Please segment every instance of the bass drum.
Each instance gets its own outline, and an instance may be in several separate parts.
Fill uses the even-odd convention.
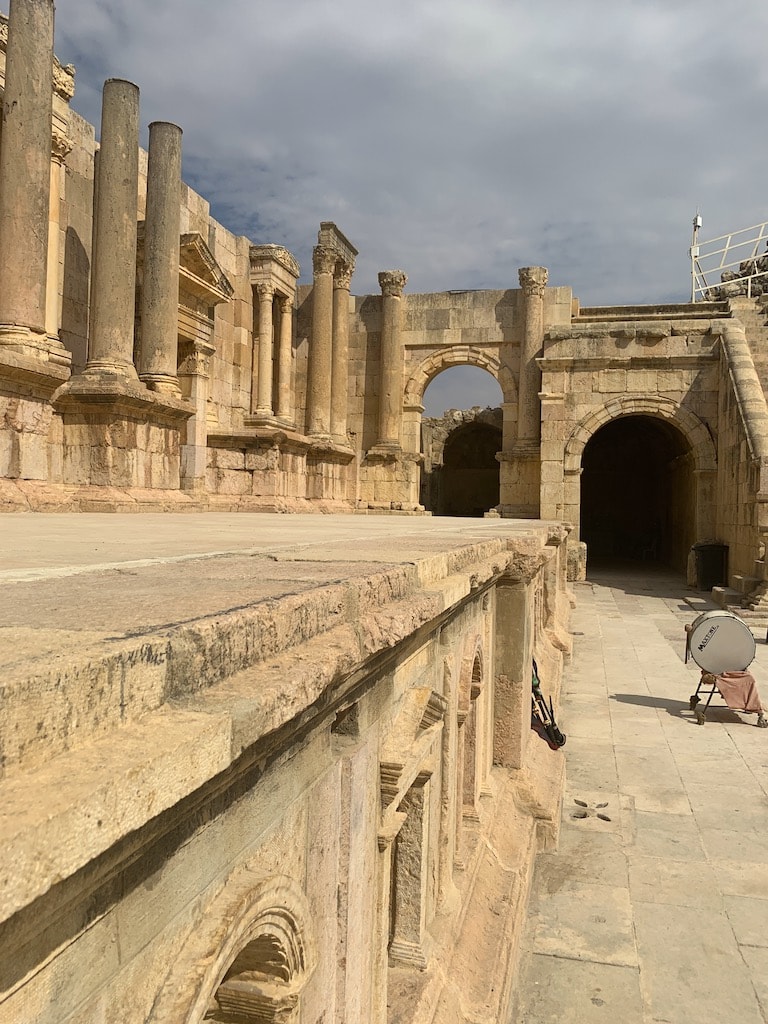
[[[744,621],[734,614],[724,610],[714,610],[702,614],[695,619],[688,634],[688,646],[691,656],[697,665],[705,671],[716,674],[726,671],[744,671],[754,660],[756,649],[754,636]]]

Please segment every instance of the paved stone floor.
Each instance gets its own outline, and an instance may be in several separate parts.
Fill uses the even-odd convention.
[[[702,728],[696,724],[688,702],[699,676],[694,663],[684,664],[684,625],[713,604],[667,573],[595,572],[588,583],[574,585],[578,605],[573,616],[574,658],[565,675],[561,724],[567,735],[567,786],[559,851],[539,856],[521,962],[521,1000],[512,1024],[765,1024],[768,1018],[768,730],[755,728],[755,716],[731,712],[719,702]],[[764,701],[768,703],[768,648],[758,632],[757,656],[752,668]]]

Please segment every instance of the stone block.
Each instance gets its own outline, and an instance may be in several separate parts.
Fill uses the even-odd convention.
[[[600,370],[597,375],[597,386],[596,390],[603,394],[608,393],[613,393],[624,394],[627,389],[627,370]]]
[[[245,454],[244,451],[217,448],[210,451],[210,455],[211,465],[222,470],[244,470],[246,466]]]

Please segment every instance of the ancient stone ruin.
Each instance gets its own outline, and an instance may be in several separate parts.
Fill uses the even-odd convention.
[[[3,572],[9,598],[0,612],[2,883],[0,902],[0,1022],[265,1022],[376,1024],[506,1022],[515,989],[517,949],[536,852],[556,844],[565,759],[530,730],[532,658],[556,706],[570,645],[568,581],[584,577],[588,557],[657,561],[684,572],[694,544],[714,542],[729,550],[720,595],[763,601],[768,520],[768,331],[762,295],[718,291],[709,301],[652,306],[581,307],[567,284],[550,285],[545,267],[523,267],[504,290],[410,294],[404,269],[382,270],[377,295],[354,294],[355,246],[333,222],[320,223],[309,284],[281,240],[238,237],[211,218],[208,203],[181,181],[182,129],[165,121],[150,125],[148,153],[139,149],[140,97],[136,84],[112,78],[104,84],[100,135],[71,109],[76,74],[53,55],[53,0],[14,0],[0,30],[0,79],[5,107],[0,142],[0,509],[5,512],[206,512],[317,512],[349,514],[335,539],[320,517],[293,517],[289,541],[270,516],[254,531],[263,547],[136,564],[129,574],[95,565],[32,576]],[[451,411],[440,421],[424,421],[424,390],[442,369],[479,366],[497,379],[504,397],[498,410]],[[6,539],[22,517],[8,515]]]

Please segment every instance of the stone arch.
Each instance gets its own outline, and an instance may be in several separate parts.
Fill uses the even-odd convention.
[[[591,412],[575,427],[565,445],[564,470],[566,474],[580,473],[583,453],[587,443],[600,428],[620,417],[632,415],[644,415],[664,419],[678,428],[688,442],[694,456],[697,472],[715,472],[717,460],[715,444],[705,424],[693,413],[669,399],[655,396],[623,396],[611,400],[602,407]]]
[[[425,391],[430,382],[442,371],[449,368],[464,365],[472,366],[485,370],[498,381],[502,391],[504,401],[508,403],[517,402],[517,385],[514,377],[507,367],[503,366],[496,353],[474,346],[455,346],[437,350],[419,362],[412,370],[405,386],[404,405],[412,408],[422,405]]]
[[[458,692],[458,706],[460,715],[468,713],[472,701],[480,695],[484,680],[484,657],[482,637],[478,634],[468,640],[461,663]]]
[[[286,876],[266,876],[246,865],[237,870],[207,907],[167,977],[150,1018],[151,1024],[201,1024],[213,1007],[220,1006],[223,1013],[237,1012],[241,1020],[290,1022],[294,1020],[299,998],[317,962],[309,906],[301,886]]]

